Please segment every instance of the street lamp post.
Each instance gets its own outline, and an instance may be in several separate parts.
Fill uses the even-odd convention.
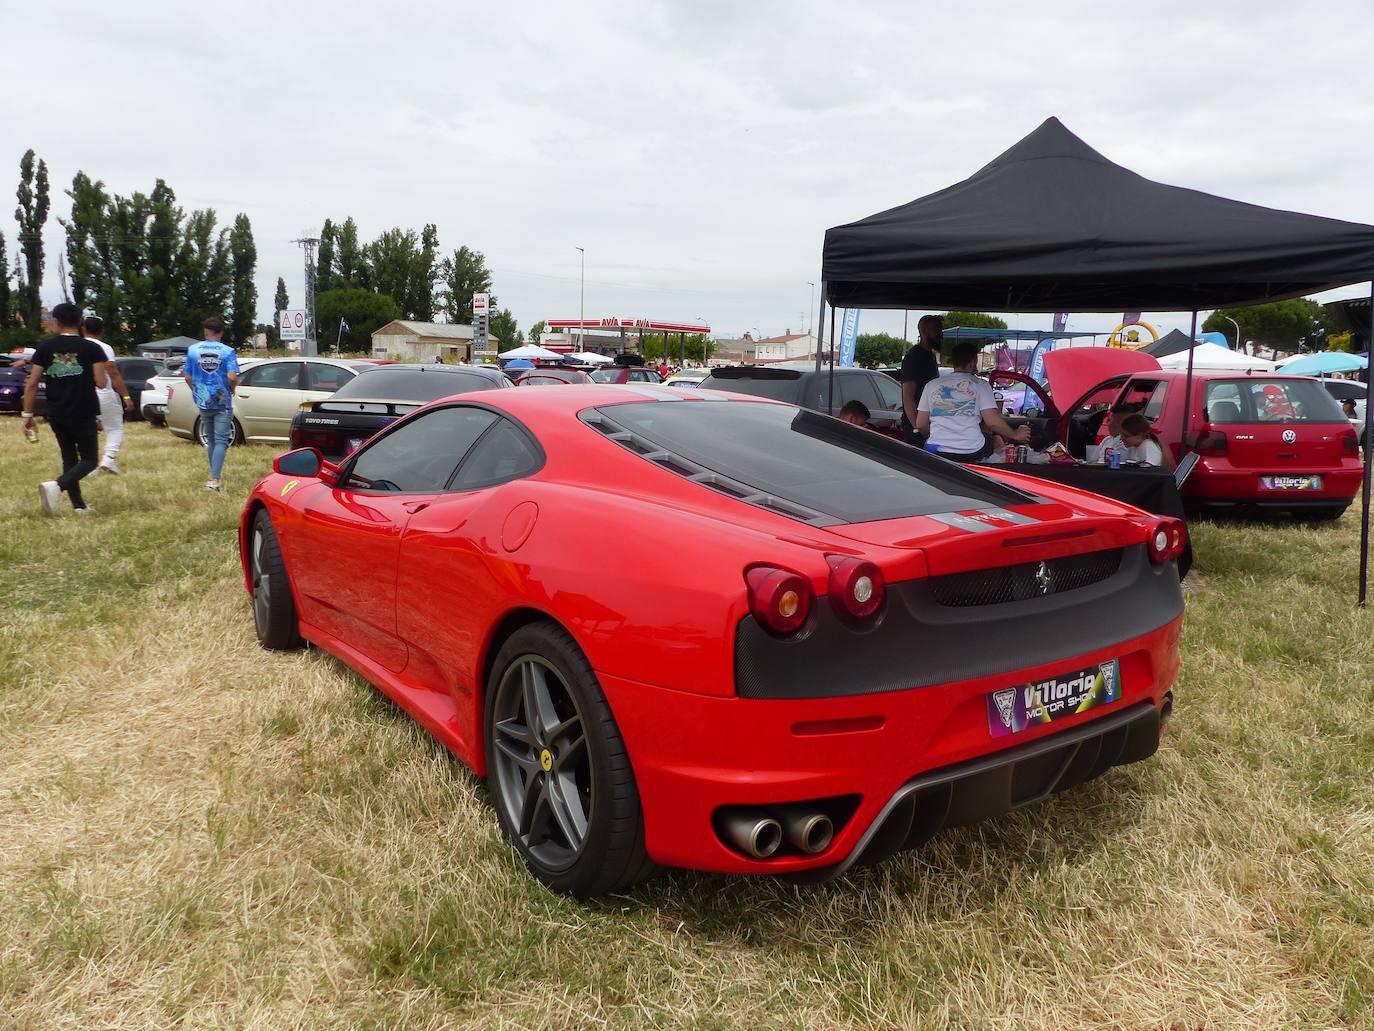
[[[585,350],[585,249],[580,246],[575,247],[580,253],[581,262],[579,323],[578,348],[579,354]]]
[[[1235,320],[1227,316],[1220,316],[1224,319],[1231,322],[1235,328],[1236,332],[1236,343],[1235,348],[1238,352],[1242,351],[1241,334],[1239,325]]]

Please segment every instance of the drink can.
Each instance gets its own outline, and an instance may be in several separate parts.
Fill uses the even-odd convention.
[[[1028,445],[1017,445],[1015,451],[1016,462],[1023,464],[1027,463],[1029,459],[1029,454],[1030,450]]]
[[[1121,455],[1119,450],[1115,448],[1110,448],[1108,456],[1108,467],[1111,469],[1119,469],[1121,464]]]
[[[37,443],[39,434],[36,429],[30,427],[24,430],[24,435],[27,442],[31,444]]]
[[[1003,458],[1005,463],[1010,464],[1016,462],[1017,446],[1008,444],[1004,448]]]

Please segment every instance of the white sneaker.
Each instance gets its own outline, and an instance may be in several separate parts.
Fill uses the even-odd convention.
[[[90,516],[95,514],[95,510],[89,506],[82,508],[77,508],[73,510],[76,516]]]
[[[222,488],[222,480],[212,478],[207,481],[205,485],[204,490],[208,492],[219,492]]]
[[[58,515],[58,505],[61,495],[61,489],[56,481],[45,481],[38,486],[39,502],[45,516],[54,517]]]
[[[99,473],[103,472],[113,475],[119,475],[120,471],[114,459],[106,459],[100,463],[96,471]]]

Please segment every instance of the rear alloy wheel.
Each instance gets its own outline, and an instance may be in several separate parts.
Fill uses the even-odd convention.
[[[252,521],[249,545],[250,577],[255,630],[261,646],[270,650],[286,650],[298,648],[302,645],[293,598],[275,532],[267,512],[261,509]]]
[[[630,762],[610,709],[586,658],[566,631],[552,623],[535,623],[518,630],[499,650],[488,684],[485,726],[490,790],[501,826],[537,879],[554,890],[585,898],[624,890],[652,872],[653,866],[644,849],[642,812]]]
[[[201,447],[209,447],[208,432],[202,419],[197,417],[193,425],[192,434],[193,438]],[[231,446],[237,446],[246,443],[243,429],[236,417],[232,421]]]

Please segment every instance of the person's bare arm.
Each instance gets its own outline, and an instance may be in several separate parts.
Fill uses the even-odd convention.
[[[103,364],[110,383],[116,391],[121,400],[126,411],[132,411],[132,402],[124,381],[116,363],[112,361],[108,361]]]
[[[25,384],[21,412],[24,417],[22,421],[22,429],[26,432],[34,427],[34,420],[32,414],[38,386],[44,372],[44,368],[35,364],[31,364],[28,378]]]
[[[903,381],[901,385],[903,409],[908,421],[913,427],[917,427],[919,396],[914,381]]]
[[[917,411],[914,423],[915,429],[920,433],[928,436],[930,428],[930,413]]]
[[[982,422],[987,429],[1004,437],[1009,440],[1014,439],[1021,443],[1027,443],[1031,436],[1031,430],[1027,424],[1013,429],[1001,415],[996,407],[982,410],[981,415]]]
[[[97,389],[104,389],[108,386],[110,381],[105,368],[106,362],[98,362],[91,368]]]
[[[238,375],[235,371],[228,374],[227,378],[229,385],[229,391],[231,396],[235,396],[238,379]]]

